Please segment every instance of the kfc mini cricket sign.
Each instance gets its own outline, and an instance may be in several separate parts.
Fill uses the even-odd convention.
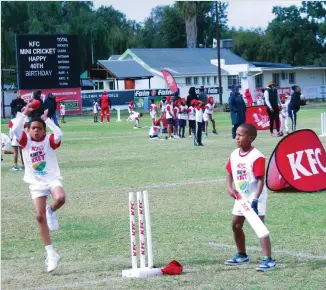
[[[266,182],[269,189],[274,191],[278,191],[287,188],[293,188],[299,191],[308,192],[312,192],[326,190],[326,152],[321,142],[315,132],[308,129],[304,129],[292,133],[281,140],[276,147],[271,157],[268,165]]]

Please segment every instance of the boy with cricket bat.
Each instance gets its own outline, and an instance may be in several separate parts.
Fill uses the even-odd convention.
[[[246,218],[259,237],[264,256],[263,260],[256,270],[261,271],[267,271],[275,268],[276,264],[271,255],[271,245],[269,233],[263,223],[266,212],[267,192],[264,180],[265,176],[265,156],[251,145],[257,136],[257,129],[251,124],[243,124],[237,128],[236,137],[236,142],[238,149],[232,152],[230,157],[226,166],[227,174],[227,189],[230,196],[236,199],[233,209],[232,228],[234,237],[238,252],[235,257],[225,261],[225,265],[237,265],[248,264],[250,261],[249,256],[247,256],[245,244],[245,236],[243,230],[243,225]]]

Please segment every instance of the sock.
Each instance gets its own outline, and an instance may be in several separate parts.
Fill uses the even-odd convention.
[[[48,255],[50,255],[54,253],[55,252],[52,245],[49,245],[45,246],[46,251]]]

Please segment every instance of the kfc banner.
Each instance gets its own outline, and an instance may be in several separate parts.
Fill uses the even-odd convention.
[[[176,83],[173,77],[170,72],[162,70],[163,71],[161,71],[166,82],[168,86],[173,93],[178,91],[177,90],[178,88]]]
[[[292,188],[298,191],[311,192],[326,190],[326,153],[324,148],[318,137],[313,130],[303,129],[292,133],[281,140],[275,148],[268,164],[266,182],[268,188],[273,191],[279,191],[288,188]]]
[[[268,115],[267,112],[266,106],[250,106],[252,107],[247,107],[246,116],[246,123],[248,123],[253,124],[256,128],[258,130],[265,130],[269,129],[270,124],[270,120]]]
[[[73,115],[82,114],[82,107],[81,92],[80,88],[67,88],[63,89],[42,89],[41,91],[42,93],[41,98],[44,100],[49,93],[52,93],[56,98],[57,102],[59,101],[63,101],[65,105],[65,110],[67,115]],[[23,99],[27,102],[32,99],[34,90],[20,90],[19,93]]]

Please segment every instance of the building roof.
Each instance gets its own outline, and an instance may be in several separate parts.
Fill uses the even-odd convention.
[[[109,59],[107,60],[118,60],[121,55],[111,55]]]
[[[259,67],[263,67],[280,68],[290,68],[293,67],[289,64],[278,63],[266,62],[251,62],[254,66]]]
[[[130,49],[130,51],[151,68],[160,71],[164,69],[169,70],[174,75],[213,74],[217,74],[217,67],[211,63],[211,60],[217,59],[217,49],[209,48],[154,48],[150,49]],[[252,64],[239,56],[233,53],[229,49],[221,48],[221,59],[224,59],[226,65],[230,65],[247,64],[253,68]],[[221,70],[223,75],[228,73],[224,70]]]
[[[130,60],[98,60],[98,63],[108,70],[113,75],[118,79],[135,78],[148,78],[153,77],[153,74],[147,70],[138,63],[136,61]]]

